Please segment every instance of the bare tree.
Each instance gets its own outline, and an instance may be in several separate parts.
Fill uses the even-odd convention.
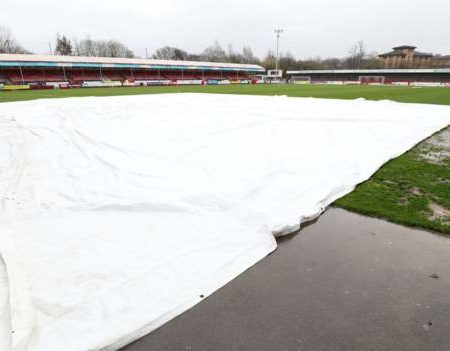
[[[233,63],[243,63],[244,58],[243,57],[240,53],[234,51],[232,44],[229,44],[227,49],[226,58],[225,60],[228,62]]]
[[[351,48],[349,52],[350,56],[347,58],[347,62],[348,68],[360,69],[364,60],[366,56],[366,50],[364,42],[360,40]]]
[[[20,54],[29,53],[28,51],[21,47],[17,41],[14,38],[10,29],[6,27],[0,25],[0,53],[16,54]]]
[[[90,39],[89,35],[86,39],[79,41],[76,39],[73,40],[73,54],[76,56],[95,56],[96,53],[94,47],[94,42]]]
[[[251,64],[257,64],[259,63],[259,59],[254,55],[252,50],[250,46],[246,45],[245,47],[244,45],[242,52],[242,56],[243,60],[242,63]]]
[[[187,56],[187,60],[190,61],[202,61],[203,59],[202,55],[198,54],[188,54]]]
[[[80,41],[74,40],[74,48],[73,53],[77,56],[87,56],[110,57],[121,57],[130,58],[134,57],[134,53],[123,44],[116,40],[93,40],[88,37],[85,39]]]
[[[279,68],[283,70],[288,70],[297,69],[297,62],[292,53],[288,52],[287,53],[281,54],[279,60]]]
[[[323,64],[323,69],[333,69],[331,70],[339,69],[345,66],[345,62],[343,62],[343,60],[339,58],[328,58],[321,61],[322,66]]]
[[[134,53],[123,44],[120,42],[116,40],[110,40],[106,41],[98,41],[97,44],[101,49],[102,47],[101,55],[98,56],[110,57],[134,58]]]
[[[174,47],[166,46],[157,50],[152,56],[152,58],[156,59],[169,60],[187,60],[189,55],[187,52],[181,49]]]
[[[204,60],[212,62],[225,62],[227,58],[226,52],[224,51],[218,42],[219,41],[215,41],[213,45],[208,47],[203,51],[202,55]]]
[[[266,69],[272,69],[275,67],[276,57],[273,51],[271,50],[270,49],[261,63]]]
[[[364,59],[361,68],[366,69],[379,69],[384,68],[384,62],[380,58],[376,52],[370,52]]]

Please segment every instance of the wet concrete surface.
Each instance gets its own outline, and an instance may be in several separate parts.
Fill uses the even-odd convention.
[[[175,350],[210,351],[254,350],[262,351],[287,350],[327,351],[374,350],[450,350],[450,239],[445,237],[365,217],[339,209],[330,209],[315,223],[303,229],[299,234],[279,242],[279,249],[201,303],[145,337],[126,347],[123,351]]]

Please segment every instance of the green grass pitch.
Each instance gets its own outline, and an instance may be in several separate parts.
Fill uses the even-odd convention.
[[[352,99],[360,97],[371,100],[377,100],[388,99],[402,102],[440,104],[450,105],[450,88],[419,88],[375,86],[338,86],[316,85],[224,85],[220,86],[177,86],[155,87],[130,87],[108,88],[94,88],[59,90],[45,90],[0,92],[0,102],[28,100],[42,98],[56,98],[90,96],[104,96],[167,93],[189,92],[233,94],[268,95],[284,95],[298,97],[310,97],[344,99]]]

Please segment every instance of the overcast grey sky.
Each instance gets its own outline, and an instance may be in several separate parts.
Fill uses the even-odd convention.
[[[8,26],[21,44],[28,49],[38,53],[48,53],[48,41],[54,42],[56,32],[81,39],[89,34],[94,39],[118,39],[134,51],[136,55],[144,56],[146,47],[152,52],[161,46],[170,45],[179,47],[190,52],[199,52],[216,40],[225,48],[230,42],[236,50],[245,44],[250,45],[259,57],[275,46],[274,28],[280,27],[285,29],[281,41],[281,51],[291,51],[297,58],[317,57],[345,56],[354,42],[364,40],[369,51],[383,52],[396,45],[411,44],[418,46],[421,51],[450,54],[450,0],[249,0],[71,0],[0,0],[0,24]]]

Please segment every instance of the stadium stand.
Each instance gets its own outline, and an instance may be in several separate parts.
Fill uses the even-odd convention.
[[[68,69],[67,74],[71,81],[75,83],[78,83],[86,81],[101,81],[104,79],[103,78],[100,71],[91,70],[87,70],[83,69],[84,70],[69,70]]]
[[[61,87],[79,87],[133,85],[187,84],[212,84],[247,83],[255,76],[265,73],[265,69],[258,65],[223,63],[138,59],[86,57],[64,56],[51,56],[12,54],[0,54],[0,84],[29,85],[34,88]]]
[[[52,71],[44,71],[44,82],[54,82],[67,81],[67,76],[64,75],[64,72]]]
[[[190,73],[181,73],[183,74],[177,73],[165,72],[164,75],[166,78],[174,80],[198,80],[202,78],[198,76],[198,75]]]
[[[124,81],[125,79],[123,75],[117,70],[102,70],[102,74],[101,75],[103,79],[108,79],[114,81]]]
[[[18,69],[13,69],[9,70],[4,70],[0,75],[0,77],[4,77],[3,79],[8,81],[13,84],[32,83],[59,82],[68,80],[64,77],[63,72],[51,70],[27,69],[22,70],[22,72]]]
[[[241,74],[237,75],[232,75],[228,74],[226,77],[227,79],[232,80],[250,80],[251,78],[250,76]]]
[[[123,78],[129,81],[140,80],[152,80],[165,79],[165,77],[161,75],[154,71],[142,70],[129,70],[131,71],[126,71],[122,72]]]
[[[208,73],[204,72],[206,73],[202,74],[202,79],[207,80],[215,80],[228,79],[225,75],[225,77],[219,73]]]
[[[22,76],[18,70],[13,70],[5,72],[5,76],[14,84],[18,84],[23,82],[23,80]]]
[[[10,84],[11,82],[7,76],[3,74],[0,74],[0,84]]]
[[[388,85],[444,87],[450,87],[450,69],[446,68],[440,68],[438,69],[383,69],[361,70],[311,70],[287,71],[288,78],[291,83],[304,84],[336,84],[340,85],[351,84],[374,85]]]

